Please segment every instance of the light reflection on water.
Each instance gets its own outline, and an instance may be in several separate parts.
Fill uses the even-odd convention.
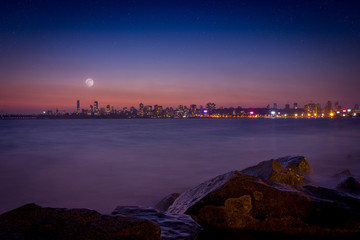
[[[315,170],[313,180],[325,186],[334,184],[325,177],[349,168],[354,174],[360,175],[360,150],[358,146],[360,138],[360,119],[335,120],[325,119],[312,120],[302,119],[258,119],[254,120],[242,119],[184,119],[180,120],[168,119],[132,119],[128,120],[114,119],[94,120],[1,120],[0,127],[0,213],[30,202],[49,207],[86,208],[94,209],[104,213],[109,213],[118,205],[152,205],[169,193],[183,191],[215,176],[236,169],[240,170],[264,160],[290,155],[304,155]]]

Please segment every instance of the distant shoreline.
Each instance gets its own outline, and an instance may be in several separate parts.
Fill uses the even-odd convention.
[[[117,115],[103,115],[99,116],[77,115],[61,115],[57,116],[37,115],[27,115],[8,114],[4,115],[0,115],[0,120],[19,120],[42,119],[355,119],[360,118],[360,115],[356,116],[348,116],[342,117],[344,116],[328,117],[298,117],[290,116],[284,117],[262,116],[253,117],[249,116],[239,117],[238,116],[232,117],[207,116],[195,117],[185,117],[181,118],[179,117],[133,117]]]

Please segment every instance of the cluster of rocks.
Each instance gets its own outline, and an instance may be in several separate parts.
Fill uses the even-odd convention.
[[[157,209],[138,207],[120,206],[115,209],[111,215],[102,215],[94,211],[83,209],[64,209],[44,208],[31,204],[15,209],[0,216],[0,239],[167,239],[260,239],[272,237],[283,239],[293,238],[298,239],[360,239],[360,181],[348,171],[343,172],[333,177],[339,178],[339,185],[334,189],[312,186],[308,177],[311,169],[309,164],[303,156],[285,157],[262,162],[255,166],[247,168],[241,171],[232,171],[209,180],[181,194],[175,193],[168,196],[156,205]]]
[[[21,207],[3,214],[0,217],[0,239],[18,240],[23,239],[55,240],[76,239],[110,240],[121,239],[139,239],[150,240],[161,239],[160,234],[161,230],[159,226],[151,221],[144,219],[120,216],[114,216],[102,215],[96,211],[85,209],[44,208],[33,204],[28,204]]]

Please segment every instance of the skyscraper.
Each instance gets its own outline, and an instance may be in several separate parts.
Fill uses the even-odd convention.
[[[138,116],[143,117],[144,117],[144,105],[145,104],[141,103],[139,105],[139,111],[137,113]]]
[[[94,101],[94,113],[95,115],[99,115],[99,108],[98,101]]]
[[[106,114],[109,115],[111,110],[110,109],[110,105],[107,105],[106,108]]]
[[[90,105],[88,113],[88,115],[93,115],[93,105]]]
[[[327,101],[327,102],[324,109],[324,113],[327,117],[328,116],[332,113],[332,102],[331,101]]]
[[[77,100],[77,112],[75,113],[80,114],[80,102],[81,101]]]

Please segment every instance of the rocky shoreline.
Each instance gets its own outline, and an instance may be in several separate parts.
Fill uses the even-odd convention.
[[[234,171],[220,175],[203,183],[181,194],[177,193],[170,194],[157,204],[155,208],[149,208],[130,206],[117,206],[110,215],[104,215],[92,210],[78,209],[44,208],[31,203],[0,215],[0,239],[139,239],[162,239],[166,240],[179,239],[260,239],[268,238],[293,239],[360,239],[360,187],[359,178],[346,171],[333,176],[340,182],[335,190],[312,185],[310,180],[311,170],[309,162],[302,156],[290,156],[261,162],[257,165],[245,169],[241,171]]]

